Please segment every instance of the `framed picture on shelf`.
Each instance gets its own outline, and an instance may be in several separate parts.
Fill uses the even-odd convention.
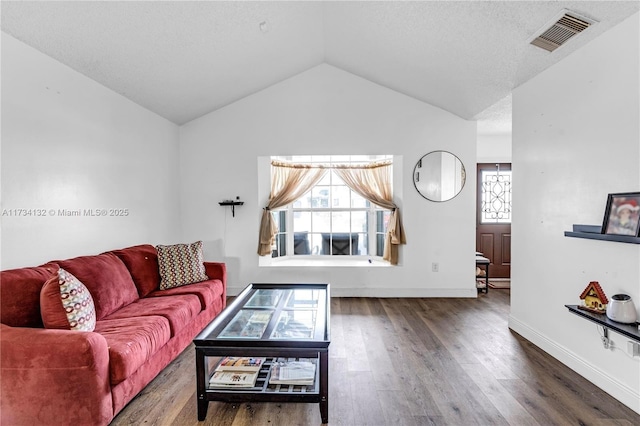
[[[628,193],[623,193],[609,194],[608,196],[604,219],[602,233],[613,235],[622,235],[638,237],[640,230],[640,192],[630,192]]]

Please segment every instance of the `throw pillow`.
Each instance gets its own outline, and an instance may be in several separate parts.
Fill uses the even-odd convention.
[[[64,329],[79,331],[94,331],[96,322],[96,314],[93,299],[87,288],[74,276],[60,267],[57,274],[48,280],[42,288],[40,295],[40,305],[42,318],[45,328]]]
[[[161,280],[159,289],[163,290],[193,283],[204,281],[209,279],[205,272],[203,255],[202,250],[202,240],[191,244],[179,244],[164,246],[159,244],[157,247],[159,269]]]

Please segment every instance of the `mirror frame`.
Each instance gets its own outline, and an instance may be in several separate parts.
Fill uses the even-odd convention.
[[[416,190],[422,197],[430,201],[435,202],[444,202],[449,201],[457,197],[462,191],[466,183],[466,168],[464,164],[460,158],[454,154],[448,151],[444,150],[435,150],[429,152],[421,157],[416,164],[413,171],[412,178],[413,183]],[[435,153],[445,153],[449,154],[455,158],[459,162],[461,166],[462,178],[462,183],[459,189],[454,196],[443,200],[436,200],[429,198],[421,192],[416,183],[416,174],[418,167],[426,156],[430,155]]]

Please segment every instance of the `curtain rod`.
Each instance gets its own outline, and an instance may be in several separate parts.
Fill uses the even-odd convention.
[[[272,160],[271,165],[275,167],[292,168],[306,168],[339,169],[370,169],[392,165],[392,160],[375,161],[370,163],[348,164],[349,163],[341,164],[333,164],[319,163],[315,164],[301,163],[291,163],[278,160]]]

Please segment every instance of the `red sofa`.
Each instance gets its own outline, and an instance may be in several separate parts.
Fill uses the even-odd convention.
[[[226,306],[226,267],[224,263],[203,262],[209,280],[159,291],[160,278],[156,248],[150,245],[139,245],[96,255],[51,262],[41,266],[2,271],[0,278],[0,423],[4,425],[106,425],[154,378],[191,343],[193,338]],[[86,286],[94,300],[96,317],[95,331],[90,332],[44,328],[40,313],[40,289],[60,268],[68,271]]]

